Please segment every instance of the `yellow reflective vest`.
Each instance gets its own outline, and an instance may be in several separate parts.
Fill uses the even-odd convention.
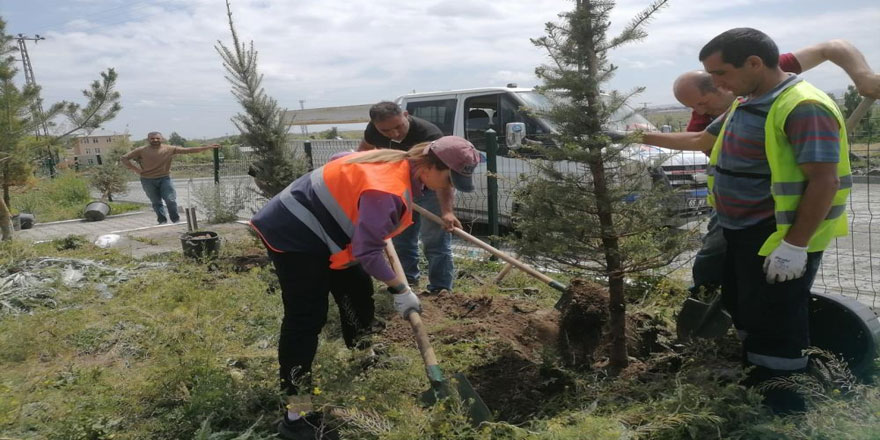
[[[800,102],[807,101],[817,101],[833,114],[839,125],[840,148],[837,169],[840,186],[834,197],[828,213],[811,238],[808,244],[808,252],[824,251],[833,238],[848,235],[846,207],[852,185],[852,181],[845,121],[836,104],[823,92],[805,81],[801,81],[783,91],[772,104],[765,123],[765,151],[771,172],[771,193],[775,203],[775,217],[777,229],[765,242],[759,251],[759,255],[766,256],[778,247],[795,220],[795,216],[807,183],[805,176],[797,164],[793,149],[784,130],[787,117]],[[710,155],[708,183],[708,201],[711,206],[715,206],[713,189],[715,168],[722,145],[726,126],[740,102],[735,99]]]

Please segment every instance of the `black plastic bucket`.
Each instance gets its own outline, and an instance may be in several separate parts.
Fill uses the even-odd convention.
[[[868,306],[852,298],[834,294],[823,293],[814,291],[811,296],[810,307],[810,333],[811,345],[829,351],[846,361],[849,367],[856,375],[864,376],[870,373],[880,344],[880,319]]]
[[[35,218],[34,214],[28,213],[21,213],[17,215],[19,224],[20,225],[20,229],[25,230],[30,229],[34,226]]]
[[[210,259],[215,258],[219,250],[220,244],[218,234],[212,231],[195,231],[181,234],[180,238],[184,256],[189,258],[201,260],[206,259]]]
[[[99,201],[91,201],[86,207],[84,211],[84,218],[88,221],[99,221],[104,220],[106,216],[110,213],[111,207],[106,203]]]

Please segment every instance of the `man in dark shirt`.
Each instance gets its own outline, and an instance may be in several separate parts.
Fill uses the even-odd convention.
[[[406,151],[416,144],[438,139],[444,135],[438,127],[429,121],[410,115],[394,103],[385,101],[373,106],[370,111],[371,121],[367,126],[364,132],[364,137],[359,147],[359,152],[379,148],[388,148]]]
[[[413,199],[415,203],[441,217],[444,221],[444,227],[430,221],[421,222],[419,213],[413,213],[413,225],[398,236],[394,237],[393,241],[408,282],[415,287],[420,280],[418,243],[421,238],[428,263],[428,283],[426,287],[428,292],[437,293],[443,290],[451,291],[454,271],[451,247],[451,227],[461,227],[461,223],[453,215],[453,192],[451,188],[447,191],[437,192],[425,188],[421,196]],[[388,148],[406,151],[418,144],[436,140],[444,136],[441,130],[431,122],[410,115],[393,102],[383,101],[370,108],[370,121],[364,132],[364,137],[359,146],[359,152],[379,148]]]

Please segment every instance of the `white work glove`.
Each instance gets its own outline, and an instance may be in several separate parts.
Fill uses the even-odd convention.
[[[763,268],[766,275],[766,281],[770,284],[796,279],[804,275],[806,269],[807,257],[807,247],[797,247],[783,240],[780,244],[770,255],[766,257]]]
[[[406,319],[411,311],[421,312],[420,300],[408,286],[405,291],[397,294],[393,294],[393,303],[395,310],[399,313],[402,318]]]

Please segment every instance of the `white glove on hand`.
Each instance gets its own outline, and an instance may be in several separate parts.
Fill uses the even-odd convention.
[[[418,297],[413,292],[408,286],[404,292],[397,294],[393,294],[393,303],[395,310],[399,313],[402,318],[406,319],[411,311],[421,312],[420,301]]]
[[[783,240],[779,246],[768,256],[765,259],[763,268],[766,275],[766,281],[770,284],[796,279],[804,275],[806,269],[807,257],[807,248],[795,246]]]

